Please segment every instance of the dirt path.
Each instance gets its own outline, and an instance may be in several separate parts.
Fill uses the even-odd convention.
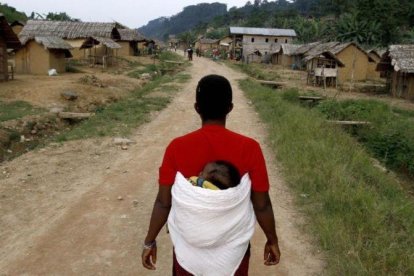
[[[301,216],[294,209],[291,195],[280,177],[277,166],[265,142],[266,132],[257,115],[237,86],[237,80],[245,76],[224,66],[205,59],[195,59],[191,68],[192,80],[186,84],[168,108],[161,112],[149,123],[139,128],[131,138],[138,142],[125,151],[113,146],[110,139],[91,140],[66,143],[62,146],[52,145],[42,150],[29,153],[0,167],[0,275],[171,275],[171,242],[164,230],[158,238],[159,248],[158,270],[152,273],[141,268],[140,259],[141,243],[145,235],[153,202],[157,191],[157,173],[164,149],[172,138],[198,128],[201,123],[192,108],[196,83],[203,76],[210,73],[225,75],[233,83],[235,110],[230,114],[228,128],[255,138],[262,144],[268,167],[272,187],[271,192],[276,215],[278,233],[281,239],[282,261],[277,267],[267,268],[262,264],[262,249],[265,241],[262,232],[258,229],[252,242],[251,275],[307,275],[320,274],[323,266],[320,256],[313,250],[310,241],[300,232]]]

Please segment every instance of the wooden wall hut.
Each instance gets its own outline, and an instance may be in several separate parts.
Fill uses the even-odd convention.
[[[315,53],[311,55],[307,55],[304,59],[305,64],[306,62],[307,74],[307,84],[311,84],[321,86],[337,86],[338,82],[338,71],[345,66],[334,54],[328,51],[325,51],[320,53]]]
[[[66,58],[72,57],[70,50],[72,46],[61,38],[55,37],[36,37],[32,39],[21,40],[24,47],[17,51],[15,57],[16,73],[27,74],[33,74],[46,75],[50,69],[55,69],[59,73],[64,73],[66,70]]]
[[[280,29],[260,28],[238,27],[230,27],[230,34],[235,42],[239,38],[242,42],[242,58],[246,61],[248,56],[252,56],[252,54],[259,52],[262,57],[265,57],[279,49],[280,44],[286,43],[284,44],[292,43],[294,38],[296,37],[296,32],[292,29]],[[232,50],[234,56],[236,50],[234,46]]]
[[[82,46],[81,44],[80,50],[88,50],[89,55],[89,64],[102,64],[104,68],[109,65],[113,65],[115,62],[114,58],[118,55],[117,51],[122,47],[111,39],[103,37],[90,37],[83,42]]]
[[[294,57],[297,49],[301,47],[303,45],[293,44],[281,44],[279,50],[271,54],[271,63],[276,65],[280,65],[284,67],[294,68],[293,67],[293,63],[294,65],[295,61]]]
[[[42,37],[58,37],[63,39],[69,43],[73,48],[71,52],[74,59],[87,59],[90,54],[85,50],[80,48],[89,37],[95,37],[116,40],[120,40],[120,35],[118,31],[119,24],[115,23],[80,22],[60,21],[29,20],[19,35],[19,37],[23,39],[34,38],[37,36]],[[106,47],[103,44],[102,47]]]
[[[135,56],[139,54],[138,43],[140,42],[144,42],[146,38],[139,34],[136,30],[130,29],[118,29],[120,35],[120,39],[116,42],[122,47],[118,50],[118,55],[121,56]]]
[[[22,46],[18,38],[8,23],[4,15],[0,13],[0,82],[9,80],[9,76],[8,55],[8,49],[18,49]]]
[[[383,73],[387,77],[387,81],[389,85],[390,89],[390,93],[395,97],[399,97],[404,98],[410,100],[414,100],[414,44],[409,45],[391,45],[387,51],[382,57],[380,61],[377,66],[377,70]]]

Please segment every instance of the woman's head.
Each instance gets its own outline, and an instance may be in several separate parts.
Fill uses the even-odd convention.
[[[197,87],[196,92],[196,110],[200,115],[203,120],[216,120],[225,119],[226,115],[231,111],[233,106],[232,101],[232,89],[230,83],[227,79],[222,76],[216,75],[207,75],[200,80]]]

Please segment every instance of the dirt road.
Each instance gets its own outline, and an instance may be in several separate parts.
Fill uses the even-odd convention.
[[[280,177],[278,167],[266,143],[266,129],[238,87],[237,80],[245,76],[224,66],[206,59],[195,58],[190,69],[192,80],[184,85],[168,108],[156,115],[152,121],[139,128],[130,138],[138,142],[125,150],[113,145],[110,138],[70,142],[63,145],[51,145],[44,149],[26,154],[13,161],[0,165],[0,275],[171,275],[171,242],[164,230],[158,238],[159,250],[157,269],[154,273],[143,269],[140,263],[141,244],[147,229],[150,213],[157,189],[157,173],[164,149],[172,138],[198,128],[201,123],[193,110],[194,92],[198,79],[207,74],[214,73],[226,76],[233,84],[235,108],[229,117],[228,128],[255,138],[262,144],[268,167],[272,187],[271,191],[276,217],[282,255],[282,262],[276,267],[265,267],[262,263],[262,252],[265,239],[259,227],[252,242],[251,275],[319,275],[324,265],[319,255],[313,248],[307,237],[299,230],[303,220],[294,207],[290,193]]]

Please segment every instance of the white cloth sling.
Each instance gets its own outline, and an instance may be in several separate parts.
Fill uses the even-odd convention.
[[[256,219],[250,198],[251,190],[251,182],[247,173],[243,176],[238,186],[224,190],[210,190],[191,185],[183,175],[178,172],[172,190],[172,205],[168,220],[168,226],[178,263],[187,271],[197,276],[233,275],[243,259],[254,231]]]

